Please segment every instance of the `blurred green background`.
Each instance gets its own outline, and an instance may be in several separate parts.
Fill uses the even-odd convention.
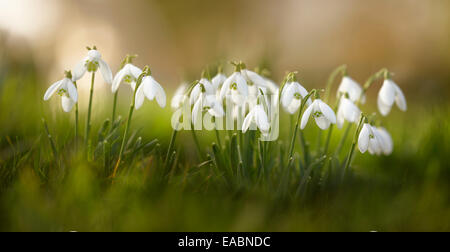
[[[0,231],[13,231],[246,231],[450,231],[450,169],[447,159],[450,152],[450,107],[448,101],[450,90],[450,2],[445,0],[356,1],[246,0],[211,1],[203,0],[132,0],[0,0]],[[336,192],[317,192],[301,202],[295,199],[278,199],[273,193],[262,190],[235,192],[206,179],[203,173],[195,171],[187,176],[180,175],[166,191],[153,186],[143,170],[131,174],[128,183],[123,183],[106,190],[86,163],[73,160],[73,173],[63,182],[45,180],[33,167],[43,165],[52,170],[50,148],[42,129],[41,118],[46,118],[59,146],[65,146],[72,136],[73,115],[62,113],[58,98],[44,104],[42,97],[48,86],[63,76],[63,71],[71,68],[86,54],[86,45],[96,45],[115,73],[125,53],[138,54],[137,66],[150,65],[154,75],[170,94],[182,81],[197,79],[205,66],[236,59],[243,60],[250,67],[265,66],[271,71],[273,79],[279,84],[286,71],[298,70],[301,83],[309,89],[323,87],[333,68],[344,63],[349,65],[349,74],[361,83],[383,66],[395,73],[395,80],[405,92],[408,102],[408,112],[400,113],[396,108],[384,122],[394,137],[395,151],[391,157],[374,157],[358,154],[354,164],[356,178]],[[133,125],[147,141],[157,137],[165,148],[169,144],[171,111],[148,102],[137,112]],[[97,78],[94,106],[94,133],[111,113],[112,96],[107,85]],[[189,134],[182,134],[177,147],[187,159],[186,166],[194,166],[189,158],[196,155]],[[79,83],[81,111],[85,110],[89,83],[87,78]],[[381,84],[377,83],[369,92],[369,102],[364,108],[368,113],[375,111],[376,94]],[[123,86],[120,112],[124,117],[128,108],[130,91]],[[213,135],[207,132],[201,140],[206,147]],[[286,131],[280,138],[288,139]]]

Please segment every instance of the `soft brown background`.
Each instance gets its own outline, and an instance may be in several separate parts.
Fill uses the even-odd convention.
[[[87,45],[96,44],[115,72],[122,58],[127,53],[139,54],[138,65],[150,64],[156,77],[167,87],[174,87],[185,78],[197,78],[202,68],[222,60],[243,59],[250,68],[263,64],[271,68],[275,80],[280,81],[286,70],[298,70],[306,86],[323,86],[328,74],[335,66],[345,63],[349,65],[351,75],[362,83],[372,73],[383,67],[387,67],[396,73],[396,79],[410,97],[449,94],[448,86],[450,63],[450,23],[449,18],[450,0],[381,0],[371,1],[349,0],[230,0],[224,1],[202,0],[0,0],[0,25],[2,40],[6,41],[6,55],[20,62],[32,60],[38,64],[39,72],[49,81],[59,78],[64,70],[73,67],[83,56]]]

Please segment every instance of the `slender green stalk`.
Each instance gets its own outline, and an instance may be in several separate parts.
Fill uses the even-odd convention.
[[[112,116],[112,121],[111,119],[112,125],[115,121],[116,115],[116,111],[117,105],[118,95],[119,91],[115,91],[117,92],[114,95],[113,105]]]
[[[220,148],[221,150],[222,148],[222,146],[219,132],[216,127],[215,132],[215,134],[217,139],[217,143]]]
[[[340,154],[345,143],[351,128],[352,124],[351,123],[347,123],[349,124],[347,125],[342,138],[341,139],[335,153],[335,156],[341,155]]]
[[[78,136],[79,132],[78,134],[79,124],[79,108],[78,101],[75,105],[75,145],[77,149],[78,147]],[[75,87],[78,89],[77,84],[78,83],[74,82]]]
[[[329,145],[331,140],[331,135],[332,137],[333,130],[335,126],[336,125],[332,124],[329,129],[326,142],[325,143],[324,151],[323,154],[326,155],[328,154]],[[337,101],[335,106],[334,111],[339,111],[340,101],[342,97],[341,95]]]
[[[48,125],[45,119],[43,118],[42,117],[42,121],[47,137],[49,140],[52,150],[53,154],[56,160],[57,158],[58,160],[58,152],[56,146],[56,145],[52,136],[49,130]]]
[[[361,115],[361,118],[354,135],[352,146],[350,150],[350,152],[346,161],[345,167],[343,171],[343,178],[344,178],[349,168],[355,151],[357,143],[358,136],[361,129],[361,127],[365,118],[365,116]]]
[[[171,153],[175,143],[176,138],[178,131],[175,129],[174,128],[172,135],[169,146],[166,156],[164,165],[167,169],[167,167]]]
[[[90,94],[88,110],[86,125],[85,134],[85,145],[87,153],[89,153],[89,137],[91,125],[91,119],[92,107],[94,90],[95,74],[95,72],[92,72],[92,77],[91,81]]]
[[[316,93],[316,90],[312,90],[303,100],[301,105],[299,111],[296,124],[294,129],[293,136],[291,140],[290,148],[289,151],[288,162],[290,161],[293,156],[293,154],[295,146],[295,141],[297,134],[297,133],[301,119],[302,114],[305,107],[306,103],[311,96]]]
[[[327,83],[325,97],[325,101],[327,104],[329,100],[332,87],[335,80],[338,75],[341,74],[345,76],[347,73],[347,65],[342,65],[338,67],[337,67],[330,75]]]
[[[147,65],[144,69],[143,73],[141,75],[138,79],[134,91],[131,104],[130,106],[129,113],[122,141],[121,147],[119,153],[119,157],[115,166],[112,176],[114,179],[116,175],[121,161],[123,157],[124,147],[125,149],[125,144],[128,133],[131,123],[131,121],[135,107],[136,94],[138,89],[141,84],[143,77],[149,74],[151,74],[150,70]]]
[[[194,142],[196,146],[199,158],[202,160],[203,158],[202,152],[199,141],[198,140],[197,136],[195,132],[194,126],[195,125],[191,124],[191,131],[194,141]]]

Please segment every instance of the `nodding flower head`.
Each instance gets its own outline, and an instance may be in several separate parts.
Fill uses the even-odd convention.
[[[367,150],[372,155],[379,155],[384,154],[388,155],[391,154],[393,146],[392,141],[389,134],[386,135],[387,131],[383,132],[367,123],[365,123],[362,128],[358,139],[358,147],[361,153],[365,153]]]
[[[202,78],[194,87],[191,92],[190,97],[190,104],[192,105],[200,98],[201,94],[214,95],[215,93],[215,91],[213,86],[211,82],[206,78]]]
[[[136,92],[135,101],[135,106],[137,110],[143,105],[145,98],[151,101],[155,99],[160,107],[163,108],[166,106],[166,95],[164,90],[160,84],[152,77],[150,69],[146,67],[141,75],[143,75],[137,78],[142,78],[141,82]]]
[[[345,121],[347,121],[351,123],[356,123],[361,113],[361,111],[351,100],[346,97],[341,97],[339,108],[337,114],[337,124],[338,128],[342,128],[343,126]]]
[[[407,111],[407,103],[404,95],[402,91],[396,83],[392,79],[387,78],[384,82],[382,87],[379,92],[378,99],[378,107],[380,112],[383,116],[387,116],[390,112],[395,102],[401,111]]]
[[[291,114],[293,114],[300,108],[302,101],[308,94],[308,92],[301,84],[296,81],[292,81],[292,82],[287,83],[283,88],[281,95],[281,104],[286,111]],[[306,104],[308,105],[308,106],[312,104],[311,98],[310,100],[309,98]]]
[[[249,92],[248,88],[247,83],[241,72],[240,71],[238,72],[234,72],[224,83],[221,89],[219,96],[220,100],[222,100],[227,97],[229,96],[233,102],[235,104],[240,106],[240,105],[244,104],[248,96]]]
[[[102,56],[95,46],[92,49],[88,47],[88,53],[86,57],[74,68],[73,74],[72,81],[77,81],[83,77],[86,72],[97,72],[99,69],[101,73],[105,82],[109,84],[112,84],[113,75],[111,70],[109,66],[102,58]]]
[[[124,82],[130,85],[133,90],[135,90],[137,81],[142,73],[143,71],[139,68],[132,64],[132,60],[137,56],[133,55],[127,55],[122,63],[122,67],[119,71],[114,78],[112,86],[112,91],[114,94],[118,90],[121,83]]]
[[[78,96],[77,89],[73,82],[71,78],[72,76],[71,72],[69,70],[66,74],[65,78],[51,85],[46,92],[44,96],[44,100],[46,101],[50,99],[55,93],[61,96],[61,103],[62,107],[65,112],[70,112],[73,107],[78,101]]]
[[[333,110],[325,103],[321,100],[317,99],[307,108],[302,117],[301,124],[301,129],[305,128],[311,116],[315,119],[317,125],[320,129],[325,130],[329,128],[331,124],[336,124],[337,121],[336,116]]]
[[[242,129],[243,133],[247,132],[250,127],[252,123],[256,124],[257,128],[265,135],[269,133],[270,127],[270,123],[266,112],[264,109],[263,105],[259,104],[253,107],[253,108],[246,117],[243,123]]]
[[[224,110],[221,103],[217,100],[215,95],[211,95],[206,93],[202,93],[199,98],[195,103],[192,112],[192,120],[195,126],[202,118],[201,116],[202,116],[204,112],[208,113],[212,116],[219,118],[223,117],[225,114]]]
[[[364,94],[364,91],[360,84],[359,84],[354,80],[348,76],[344,76],[340,85],[338,89],[337,97],[348,95],[348,98],[354,103],[360,102],[365,104],[366,98]]]
[[[182,83],[177,89],[175,92],[171,101],[171,108],[174,110],[176,110],[180,108],[183,104],[185,98],[185,94],[187,90],[188,84],[186,83]]]

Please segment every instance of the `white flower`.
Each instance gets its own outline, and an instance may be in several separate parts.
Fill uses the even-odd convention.
[[[103,60],[101,55],[98,51],[94,49],[95,50],[89,50],[87,57],[85,58],[74,68],[72,81],[77,81],[83,77],[86,72],[95,72],[99,69],[102,75],[105,82],[109,84],[112,84],[113,75],[111,70],[108,64]]]
[[[339,108],[337,114],[337,124],[338,128],[342,128],[343,124],[344,124],[345,120],[351,123],[355,123],[358,119],[360,115],[361,112],[359,108],[349,99],[345,97],[342,97],[340,103]]]
[[[226,75],[223,75],[225,74],[219,72],[212,80],[212,84],[215,90],[219,90],[226,80],[227,79]]]
[[[200,95],[204,92],[206,92],[207,95],[214,95],[215,93],[212,83],[207,79],[206,78],[202,78],[196,85],[192,90],[190,96],[190,105],[195,104],[195,102],[199,99]]]
[[[390,79],[386,79],[383,84],[382,88],[380,90],[378,97],[378,107],[380,112],[383,116],[387,116],[389,114],[394,103],[395,102],[401,111],[407,111],[407,105],[405,97],[402,91],[395,82]]]
[[[231,96],[231,100],[237,105],[243,105],[246,100],[248,96],[249,92],[246,80],[245,79],[242,75],[241,72],[235,72],[224,82],[219,96],[221,101],[222,100],[226,97],[225,96],[229,95]]]
[[[130,63],[128,63],[118,72],[114,78],[112,86],[112,91],[113,93],[117,92],[118,89],[123,80],[124,81],[129,84],[130,84],[132,89],[134,90],[136,85],[136,83],[139,77],[142,73],[142,70],[139,68]]]
[[[264,78],[265,82],[266,81],[268,88],[272,95],[273,94],[277,94],[279,90],[279,88],[277,84],[272,80],[267,78]]]
[[[383,138],[378,129],[374,127],[367,123],[365,123],[362,128],[358,139],[358,146],[361,153],[365,153],[368,150],[371,155],[380,155],[382,154],[384,150],[388,150],[383,140]]]
[[[142,106],[145,99],[145,97],[150,100],[152,100],[156,98],[156,100],[160,107],[163,108],[166,106],[166,95],[163,88],[161,86],[151,75],[143,77],[142,82],[138,88],[136,92],[135,103],[136,109],[138,109]]]
[[[198,122],[198,119],[201,119],[201,115],[203,114],[203,111],[206,111],[211,115],[218,118],[223,117],[225,114],[224,110],[221,103],[216,99],[215,95],[209,95],[205,93],[202,93],[199,98],[196,102],[193,108],[192,114],[192,118],[194,125]]]
[[[330,126],[330,124],[336,124],[337,119],[335,114],[333,110],[325,103],[321,100],[320,99],[316,99],[307,109],[303,115],[301,122],[301,129],[303,130],[306,126],[311,115],[313,116],[315,120],[318,127],[324,130],[328,129]]]
[[[74,104],[78,102],[78,95],[76,87],[72,81],[72,80],[68,78],[64,78],[64,79],[57,82],[51,85],[46,92],[44,96],[44,100],[46,101],[48,100],[56,93],[61,96],[62,107],[65,112],[70,112],[74,105]]]
[[[268,84],[266,80],[261,76],[255,72],[246,69],[242,69],[244,70],[241,70],[242,75],[245,79],[249,90],[249,94],[252,96],[258,96],[259,94],[259,89],[261,89],[265,91],[268,87]]]
[[[351,78],[347,76],[344,76],[338,90],[337,96],[339,97],[348,94],[349,98],[353,103],[357,103],[358,101],[362,103],[365,103],[366,99],[365,95],[363,95],[363,88],[355,81]]]
[[[255,123],[258,128],[263,134],[267,134],[268,133],[270,129],[270,125],[267,114],[266,113],[262,105],[259,104],[254,107],[249,113],[246,117],[243,123],[242,129],[243,133],[247,132],[250,127],[251,123]]]
[[[293,114],[300,108],[303,99],[308,95],[308,91],[301,85],[297,82],[288,82],[284,87],[281,94],[281,103],[283,107],[288,113]],[[308,105],[308,106],[312,104],[311,98],[310,100],[309,98],[306,104]]]
[[[175,92],[171,102],[171,106],[173,110],[176,110],[180,108],[183,104],[182,104],[184,100],[185,96],[185,93],[187,90],[188,83],[184,83],[180,85],[180,86]]]
[[[383,144],[382,148],[383,152],[383,154],[388,155],[392,154],[394,145],[393,142],[392,138],[388,131],[384,128],[382,127],[378,127],[377,129],[380,136],[382,140]]]

